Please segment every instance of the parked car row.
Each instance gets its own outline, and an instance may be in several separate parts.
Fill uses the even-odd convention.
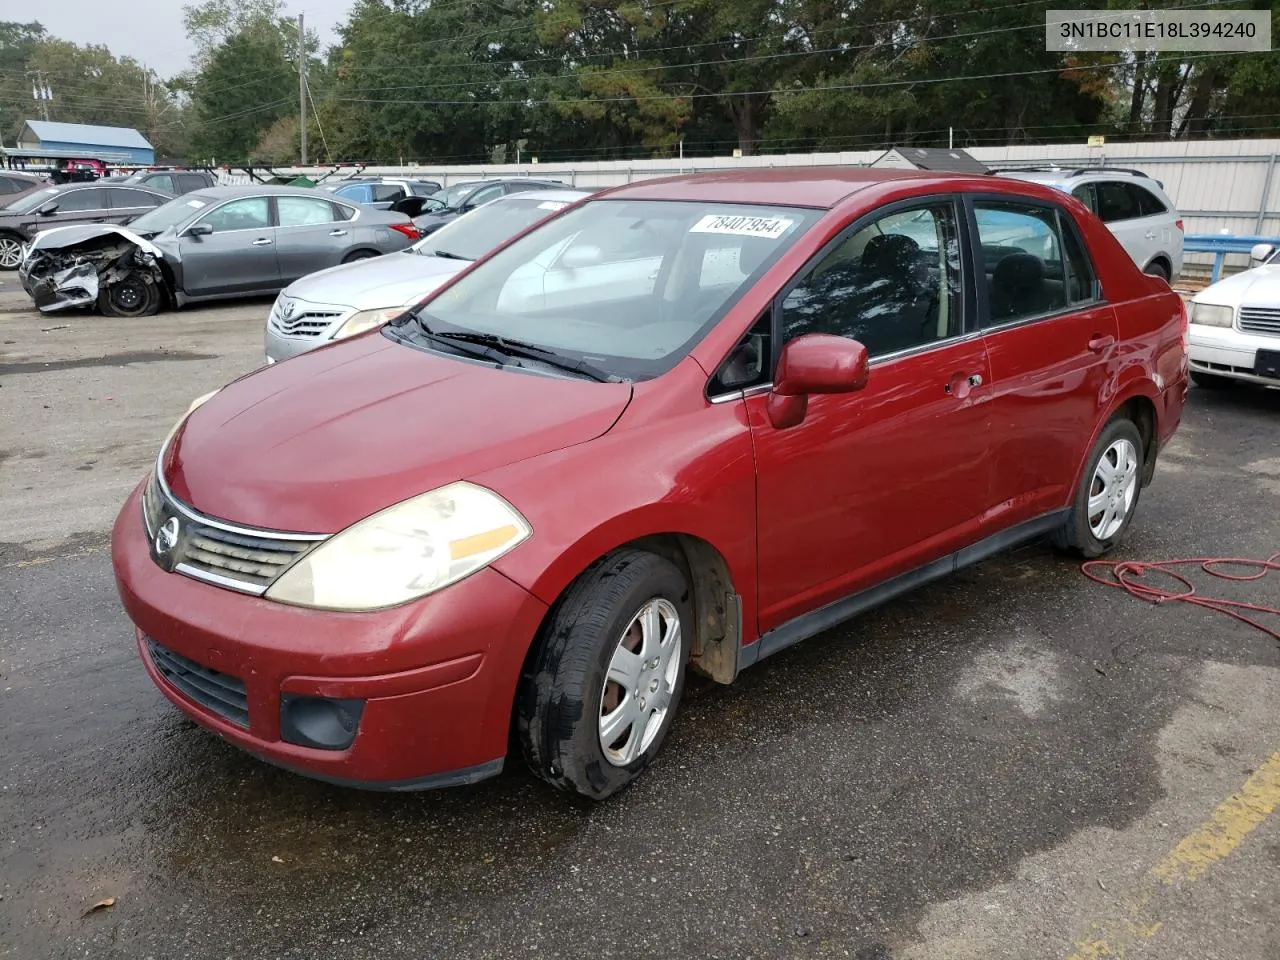
[[[146,671],[163,694],[200,724],[256,756],[307,776],[363,788],[406,790],[473,782],[500,772],[512,741],[536,775],[554,787],[599,800],[626,786],[655,760],[675,720],[690,669],[726,684],[767,657],[889,598],[1037,535],[1085,558],[1106,554],[1123,541],[1159,456],[1177,430],[1187,389],[1187,308],[1164,280],[1142,272],[1114,233],[1073,193],[1018,178],[858,169],[782,168],[673,177],[598,191],[516,195],[470,210],[404,252],[295,280],[271,310],[277,333],[303,317],[323,346],[265,366],[191,403],[120,510],[111,539],[115,577]],[[238,232],[266,237],[289,190],[269,194],[266,222]],[[203,211],[163,227],[203,244],[220,234],[190,234]]]

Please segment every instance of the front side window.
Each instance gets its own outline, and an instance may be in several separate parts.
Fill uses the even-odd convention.
[[[169,175],[161,175],[149,178],[145,181],[147,185],[153,188],[170,192],[174,192],[174,187],[173,178]]]
[[[982,280],[987,287],[989,307],[985,325],[999,324],[1062,311],[1068,304],[1062,241],[1055,208],[1014,202],[981,202],[974,203],[974,213],[980,244],[980,260],[983,266]]]
[[[366,184],[359,184],[339,188],[335,194],[359,203],[366,203],[372,201],[372,188]]]
[[[623,378],[643,379],[659,375],[674,366],[775,260],[820,218],[821,210],[695,201],[598,200],[558,215],[479,265],[426,304],[420,318],[433,329],[474,331],[533,343],[570,359],[584,360]],[[733,272],[723,265],[732,257]]]
[[[263,229],[271,227],[267,197],[250,197],[231,201],[209,212],[199,222],[208,224],[213,227],[215,233],[246,229]]]
[[[488,203],[501,197],[504,193],[504,189],[502,185],[495,185],[495,186],[483,188],[468,196],[465,202],[466,208],[476,208]]]
[[[303,226],[330,223],[334,218],[332,206],[328,201],[317,198],[286,196],[279,196],[277,200],[277,210],[280,227]]]
[[[846,237],[822,257],[806,278],[783,298],[781,319],[783,343],[807,333],[833,334],[860,341],[874,358],[944,340],[961,332],[961,305],[963,298],[957,213],[952,202],[942,202],[886,215]]]

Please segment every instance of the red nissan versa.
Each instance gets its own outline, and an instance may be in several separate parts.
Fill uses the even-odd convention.
[[[1186,314],[1166,282],[1142,274],[1102,222],[1065,193],[1009,178],[812,168],[694,175],[627,185],[578,202],[495,251],[387,326],[249,374],[195,403],[164,443],[155,468],[127,500],[112,533],[115,574],[147,671],[166,696],[200,723],[253,754],[300,773],[343,784],[400,791],[477,781],[502,769],[512,727],[534,772],[557,787],[602,799],[638,775],[657,753],[674,720],[688,668],[727,684],[745,667],[897,594],[1039,534],[1085,557],[1106,553],[1123,537],[1161,449],[1177,428],[1186,392]]]

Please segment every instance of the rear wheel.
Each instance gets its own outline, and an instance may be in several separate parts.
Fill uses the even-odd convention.
[[[366,250],[359,250],[351,253],[343,258],[342,263],[349,263],[371,258],[378,256],[377,252]]]
[[[100,310],[104,315],[116,317],[128,318],[154,315],[159,311],[163,298],[160,289],[152,279],[137,271],[132,271],[121,280],[99,291],[98,304]]]
[[[1103,432],[1092,450],[1069,514],[1062,527],[1055,532],[1056,545],[1091,558],[1107,553],[1119,544],[1128,528],[1139,500],[1143,470],[1143,443],[1141,433],[1131,420],[1121,417],[1112,421]]]
[[[683,690],[692,624],[691,594],[683,573],[670,561],[643,551],[623,548],[596,563],[569,588],[551,616],[523,675],[516,708],[517,731],[527,762],[539,777],[560,789],[595,799],[608,797],[639,775],[657,753],[671,727]]]
[[[1190,377],[1193,383],[1198,387],[1209,389],[1220,389],[1233,386],[1235,382],[1233,379],[1219,375],[1204,373],[1196,371],[1190,371]]]
[[[1170,280],[1171,273],[1169,267],[1161,260],[1156,260],[1147,266],[1145,271],[1148,275],[1160,277],[1167,282]]]
[[[0,234],[0,270],[15,270],[21,265],[23,243],[20,237],[10,234]]]

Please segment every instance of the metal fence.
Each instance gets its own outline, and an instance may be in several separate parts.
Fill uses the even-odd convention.
[[[1091,148],[1078,143],[1048,145],[964,148],[969,154],[991,167],[1010,168],[1051,164],[1066,168],[1106,165],[1135,166],[1160,181],[1178,208],[1188,234],[1280,235],[1280,177],[1276,171],[1280,145],[1279,138],[1182,142],[1158,141],[1124,143]],[[605,187],[657,177],[727,169],[756,169],[796,166],[865,166],[877,159],[884,150],[796,154],[543,164],[536,162],[461,166],[424,163],[365,167],[362,173],[422,176],[449,184],[468,179],[521,176],[555,179],[577,187]],[[1187,267],[1207,272],[1214,257],[1208,254],[1188,253]],[[1247,255],[1228,255],[1227,270],[1247,265]],[[315,167],[300,172],[319,177],[333,168]],[[224,182],[244,182],[249,178],[224,175]]]

